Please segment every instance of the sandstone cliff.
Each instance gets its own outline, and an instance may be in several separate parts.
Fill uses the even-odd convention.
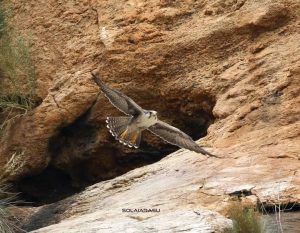
[[[154,0],[104,1],[100,0],[70,1],[31,1],[21,2],[13,0],[5,6],[11,10],[10,22],[21,33],[30,36],[32,55],[35,62],[38,80],[38,94],[43,99],[42,103],[27,115],[17,120],[2,136],[0,152],[0,170],[7,180],[20,183],[29,176],[42,174],[49,167],[62,171],[71,177],[72,187],[83,187],[101,181],[82,192],[59,202],[37,208],[25,227],[30,230],[51,225],[36,232],[118,232],[125,226],[138,232],[172,232],[196,229],[206,232],[220,232],[232,223],[214,211],[221,213],[231,196],[243,196],[243,201],[255,205],[260,202],[266,205],[296,203],[299,207],[300,193],[299,161],[300,117],[300,2],[291,0],[264,0],[164,1]],[[167,145],[158,138],[146,134],[141,149],[136,151],[126,148],[114,141],[105,127],[105,116],[122,114],[110,105],[91,78],[90,72],[96,70],[107,84],[126,93],[146,109],[155,109],[160,113],[160,118],[180,128],[198,140],[206,149],[224,157],[220,159],[210,158],[181,149],[167,156],[175,147]],[[121,213],[122,208],[151,208],[160,208],[161,213],[141,214]],[[15,156],[12,164],[11,155]]]

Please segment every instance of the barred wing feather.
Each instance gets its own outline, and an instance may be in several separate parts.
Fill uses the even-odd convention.
[[[135,116],[140,114],[143,110],[141,107],[130,98],[124,94],[116,90],[114,90],[109,87],[101,81],[99,77],[92,73],[93,78],[94,80],[111,103],[114,106],[121,111],[128,115],[130,115]]]
[[[180,130],[164,122],[160,121],[159,121],[154,125],[149,127],[148,129],[153,133],[160,137],[164,140],[171,144],[176,145],[182,148],[183,148],[210,156],[217,157],[219,156],[214,155],[200,147],[192,138]]]

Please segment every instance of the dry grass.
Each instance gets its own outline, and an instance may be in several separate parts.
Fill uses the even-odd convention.
[[[26,163],[26,158],[24,158],[24,151],[20,152],[16,152],[11,155],[10,158],[5,165],[1,170],[2,172],[0,175],[0,180],[4,182],[6,179],[7,174],[9,174],[11,176],[16,176],[21,173],[22,173],[22,169],[23,169]]]
[[[6,126],[17,117],[24,114],[33,109],[36,103],[35,99],[36,97],[35,90],[36,92],[36,80],[34,66],[31,59],[27,43],[22,37],[16,35],[16,33],[10,28],[8,26],[5,19],[5,12],[0,8],[0,130]]]
[[[226,211],[227,215],[233,222],[233,229],[229,231],[225,232],[228,233],[262,233],[263,229],[261,221],[261,215],[257,209],[253,208],[245,208],[239,201],[235,201],[227,207]]]
[[[0,36],[4,33],[7,27],[5,19],[5,15],[3,11],[3,10],[0,9]]]
[[[21,230],[14,224],[13,220],[15,220],[15,219],[11,214],[9,209],[12,206],[16,203],[16,194],[9,191],[10,187],[9,185],[4,185],[0,183],[0,232],[3,233],[11,233],[20,232]]]

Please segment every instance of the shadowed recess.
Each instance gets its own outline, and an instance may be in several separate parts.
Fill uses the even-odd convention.
[[[95,118],[93,114],[93,108],[100,108],[95,105],[70,125],[62,127],[49,141],[48,149],[52,159],[48,168],[44,170],[41,174],[21,180],[18,184],[18,190],[22,192],[24,201],[34,202],[29,205],[39,205],[52,203],[65,198],[79,191],[88,186],[98,182],[114,178],[136,168],[157,162],[169,154],[179,149],[177,146],[171,145],[165,142],[158,137],[145,130],[143,134],[140,148],[136,149],[129,148],[122,145],[111,136],[106,127],[105,120],[105,116]],[[150,103],[145,103],[146,107],[157,110],[161,119],[184,131],[196,140],[206,135],[208,126],[215,121],[212,112],[215,102],[214,98],[209,96],[196,97],[187,103],[180,98],[173,98],[162,105],[159,100],[162,97],[158,96]]]

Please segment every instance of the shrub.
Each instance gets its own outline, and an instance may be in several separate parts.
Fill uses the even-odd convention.
[[[36,80],[34,67],[26,41],[21,37],[16,35],[16,33],[10,28],[8,26],[5,19],[5,12],[0,8],[0,130],[4,128],[9,122],[17,117],[26,113],[32,109],[35,105]]]
[[[16,195],[17,194],[9,192],[10,186],[6,185],[0,184],[0,232],[3,233],[13,233],[19,230],[20,230],[13,222],[13,217],[8,209],[15,203]]]
[[[226,210],[227,215],[233,222],[233,229],[229,231],[226,232],[229,233],[262,233],[263,229],[261,221],[261,216],[259,212],[259,211],[254,208],[247,208],[243,207],[241,203],[237,201],[229,205]]]
[[[3,11],[3,10],[0,9],[0,36],[5,32],[6,26],[5,15]]]

